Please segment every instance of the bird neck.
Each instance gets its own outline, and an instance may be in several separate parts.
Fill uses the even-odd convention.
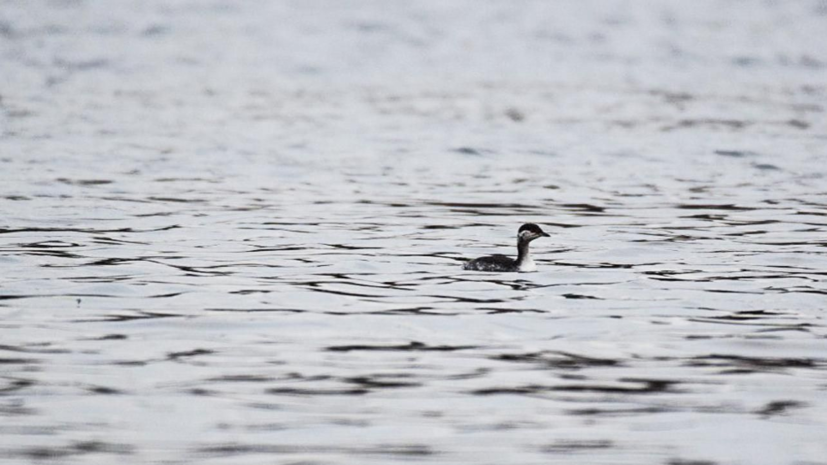
[[[531,261],[530,252],[529,247],[530,241],[518,239],[517,248],[518,246],[518,252],[517,263],[520,264],[524,262]]]

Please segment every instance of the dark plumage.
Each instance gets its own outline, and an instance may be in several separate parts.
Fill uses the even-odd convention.
[[[495,255],[478,258],[470,261],[465,264],[463,268],[466,270],[492,272],[527,272],[536,270],[536,266],[530,256],[529,245],[531,241],[540,237],[550,237],[538,225],[531,223],[526,223],[521,226],[518,231],[518,255],[516,260],[504,255]]]

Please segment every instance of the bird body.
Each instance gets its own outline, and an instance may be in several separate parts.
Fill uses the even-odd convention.
[[[550,237],[540,227],[532,223],[526,223],[519,228],[518,235],[518,255],[516,259],[500,254],[478,258],[470,261],[465,264],[463,269],[473,271],[496,272],[532,272],[537,270],[536,265],[531,257],[529,247],[530,242],[540,237]]]

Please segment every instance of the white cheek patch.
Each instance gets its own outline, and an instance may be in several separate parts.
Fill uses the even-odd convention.
[[[519,238],[524,240],[526,239],[530,239],[532,236],[531,232],[527,230],[526,230],[519,232]]]

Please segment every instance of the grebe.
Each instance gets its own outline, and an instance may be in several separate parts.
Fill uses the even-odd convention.
[[[462,268],[466,270],[494,272],[529,272],[536,271],[536,266],[530,255],[529,246],[530,242],[540,237],[549,237],[549,234],[543,232],[539,226],[533,223],[526,223],[521,226],[518,231],[518,244],[517,242],[518,254],[517,259],[515,260],[504,255],[495,255],[478,258],[467,262]]]

